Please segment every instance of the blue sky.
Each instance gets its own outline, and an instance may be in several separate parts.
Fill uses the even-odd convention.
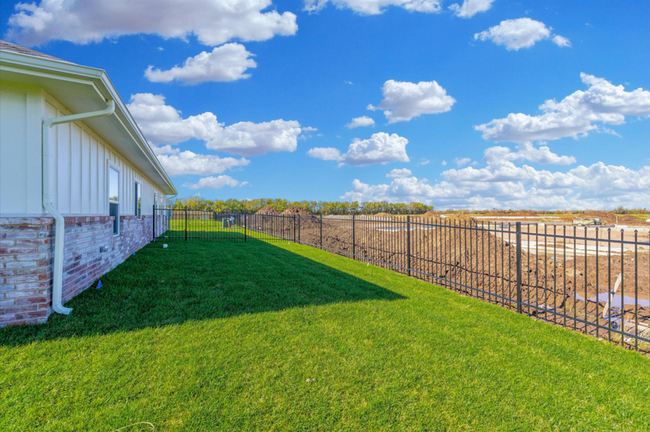
[[[125,0],[76,2],[64,0],[1,5],[2,37],[73,62],[105,69],[172,177],[181,197],[198,194],[206,198],[285,198],[293,200],[359,200],[420,201],[442,208],[577,208],[650,207],[650,1],[575,1],[435,0],[233,1],[249,7],[228,12],[219,1]],[[348,128],[354,118],[371,117],[375,125]],[[539,106],[553,99],[544,112]]]

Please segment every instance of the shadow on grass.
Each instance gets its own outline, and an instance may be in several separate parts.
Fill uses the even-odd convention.
[[[369,300],[396,300],[404,297],[386,289],[268,243],[259,241],[235,242],[168,241],[169,247],[164,249],[161,241],[148,245],[117,268],[101,277],[103,287],[98,290],[93,286],[65,304],[75,309],[69,317],[53,314],[47,323],[33,326],[8,327],[0,330],[0,345],[13,346],[54,339],[103,334],[178,324],[191,320],[215,319],[305,306]]]

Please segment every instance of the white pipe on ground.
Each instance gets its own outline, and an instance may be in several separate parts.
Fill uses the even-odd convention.
[[[64,239],[64,218],[52,203],[52,197],[50,191],[50,143],[49,132],[51,127],[58,124],[71,122],[114,114],[115,108],[115,104],[113,100],[108,100],[106,109],[90,112],[52,118],[43,121],[42,130],[42,171],[43,207],[54,217],[55,223],[55,240],[53,286],[52,293],[52,307],[55,312],[67,315],[71,313],[72,309],[64,307],[62,303],[62,281],[63,261]]]
[[[608,295],[608,299],[602,313],[603,318],[606,319],[607,317],[607,313],[610,307],[610,303],[613,295],[616,295],[616,293],[622,280],[622,273],[619,273],[619,275],[616,280],[614,288]],[[623,311],[624,307],[624,299],[621,299],[621,311]],[[597,294],[597,301],[598,299],[598,292]]]

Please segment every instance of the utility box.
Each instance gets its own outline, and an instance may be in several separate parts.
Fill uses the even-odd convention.
[[[230,228],[229,218],[222,218],[222,228]]]

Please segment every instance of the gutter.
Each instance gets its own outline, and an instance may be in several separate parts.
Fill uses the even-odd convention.
[[[108,100],[106,109],[102,110],[72,115],[57,117],[49,119],[43,121],[42,130],[42,171],[43,207],[54,217],[55,223],[55,246],[53,283],[52,298],[52,307],[55,312],[66,315],[71,313],[73,309],[64,307],[62,303],[62,279],[63,263],[64,241],[64,231],[65,223],[64,218],[52,203],[52,197],[50,190],[50,128],[55,125],[109,115],[113,114],[115,110],[115,102],[112,100]]]

